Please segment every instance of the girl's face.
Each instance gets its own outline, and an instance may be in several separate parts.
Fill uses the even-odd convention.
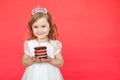
[[[49,38],[46,36],[48,36],[50,29],[49,23],[48,22],[46,18],[44,17],[41,18],[37,20],[37,21],[33,23],[32,27],[33,33],[36,37],[40,39],[44,39]]]

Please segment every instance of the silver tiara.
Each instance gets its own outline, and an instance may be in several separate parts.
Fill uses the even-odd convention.
[[[33,15],[40,12],[43,13],[47,13],[47,9],[46,8],[38,7],[34,9],[32,9],[32,15]]]

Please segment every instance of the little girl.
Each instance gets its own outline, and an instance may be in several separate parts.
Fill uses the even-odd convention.
[[[57,32],[55,24],[53,24],[51,15],[50,14],[45,8],[41,8],[39,7],[32,10],[32,15],[30,21],[28,23],[29,35],[27,40],[25,41],[24,46],[24,54],[22,60],[23,65],[26,66],[27,66],[23,76],[22,79],[23,80],[63,80],[61,73],[59,69],[59,67],[63,66],[63,62],[64,62],[61,52],[61,50],[62,46],[60,41],[56,40],[57,34]],[[42,51],[42,54],[47,53],[47,58],[42,58],[35,56],[35,47],[39,47],[37,46],[45,46],[47,47],[46,52],[44,51]],[[38,53],[40,52],[38,49]]]

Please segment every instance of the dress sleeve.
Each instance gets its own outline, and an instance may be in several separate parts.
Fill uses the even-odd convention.
[[[62,52],[62,43],[60,41],[56,41],[55,44],[55,55]]]
[[[24,44],[24,53],[28,55],[30,55],[29,52],[30,54],[29,44],[28,46],[28,41],[25,41]]]

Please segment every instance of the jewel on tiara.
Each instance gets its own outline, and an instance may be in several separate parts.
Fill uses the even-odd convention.
[[[40,12],[45,13],[47,13],[47,9],[46,8],[38,7],[34,9],[32,9],[32,15],[33,15]]]

